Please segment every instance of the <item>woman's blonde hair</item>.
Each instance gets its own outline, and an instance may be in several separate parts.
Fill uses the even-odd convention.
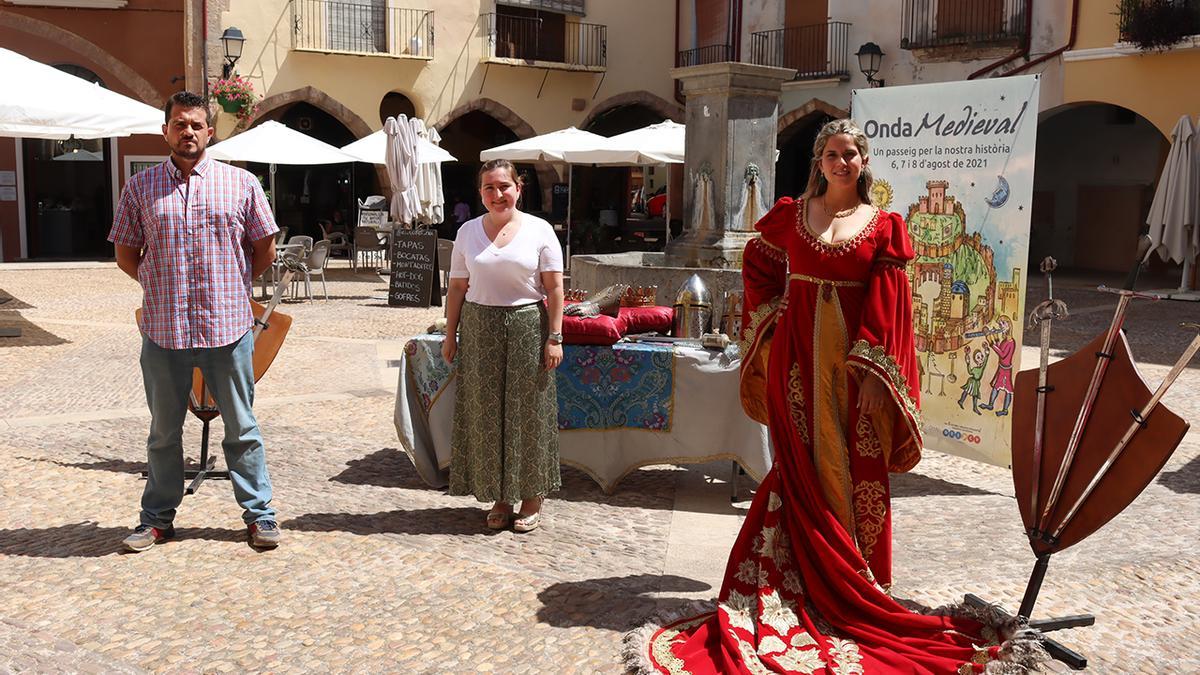
[[[821,171],[821,157],[830,138],[836,135],[845,134],[852,137],[859,152],[865,161],[868,156],[869,142],[863,131],[849,119],[837,119],[829,122],[822,126],[814,142],[809,179],[803,197],[808,198],[824,195],[828,188],[828,183]],[[873,175],[868,163],[863,163],[857,186],[857,192],[862,202],[868,204],[872,203],[871,190],[873,183]]]

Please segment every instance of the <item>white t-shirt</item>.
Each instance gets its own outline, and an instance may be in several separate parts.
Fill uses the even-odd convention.
[[[543,219],[527,214],[520,214],[521,224],[515,236],[505,246],[498,248],[488,238],[484,230],[482,216],[469,220],[457,232],[452,256],[450,278],[470,278],[466,300],[476,304],[494,306],[513,306],[542,301],[545,297],[545,290],[541,281],[540,272],[563,272],[562,248],[551,225]]]

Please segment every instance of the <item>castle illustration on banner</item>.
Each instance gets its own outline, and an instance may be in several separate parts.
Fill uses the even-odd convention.
[[[1009,269],[1004,280],[995,268],[994,252],[977,227],[973,232],[962,203],[950,192],[951,184],[946,180],[935,179],[925,182],[926,193],[909,206],[905,218],[916,257],[906,268],[913,294],[914,332],[923,392],[926,396],[951,397],[966,414],[984,415],[986,411],[999,416],[1007,416],[1012,396],[1012,368],[1021,321],[1021,268]],[[876,189],[875,198],[891,202],[892,188],[885,183]]]

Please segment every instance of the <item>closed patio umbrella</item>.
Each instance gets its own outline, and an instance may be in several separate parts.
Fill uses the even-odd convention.
[[[1197,149],[1197,138],[1190,118],[1185,115],[1180,118],[1172,133],[1172,144],[1162,171],[1147,218],[1152,246],[1150,253],[1157,251],[1163,260],[1170,260],[1184,265],[1184,272],[1180,287],[1181,292],[1189,289],[1192,268],[1197,252],[1197,229],[1200,204],[1197,182],[1200,178],[1200,169],[1197,165],[1200,155]]]
[[[416,159],[416,136],[406,115],[402,114],[398,117],[389,117],[384,124],[384,130],[388,138],[386,149],[385,164],[392,187],[393,192],[390,204],[390,214],[395,221],[410,224],[416,224],[420,209],[420,201],[416,189],[417,164]]]
[[[436,130],[427,128],[421,118],[411,118],[409,122],[412,126],[417,146],[415,150],[417,164],[416,177],[416,184],[420,205],[419,221],[425,224],[438,224],[444,221],[444,198],[442,185],[440,164],[432,162],[420,163],[420,146],[424,143],[438,149],[431,139],[441,140]]]
[[[0,48],[0,136],[51,139],[66,139],[72,136],[85,139],[127,136],[133,134],[161,134],[164,113],[158,109],[7,49]]]

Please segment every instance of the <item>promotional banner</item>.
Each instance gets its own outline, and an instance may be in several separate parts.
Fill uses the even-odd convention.
[[[914,325],[921,381],[924,442],[929,448],[1001,466],[1010,466],[1011,410],[1014,375],[1020,368],[1020,345],[1024,322],[1024,302],[1038,109],[1039,75],[1008,78],[855,90],[851,116],[869,138],[874,200],[881,209],[900,213],[906,220],[916,257],[907,267],[913,293]]]

